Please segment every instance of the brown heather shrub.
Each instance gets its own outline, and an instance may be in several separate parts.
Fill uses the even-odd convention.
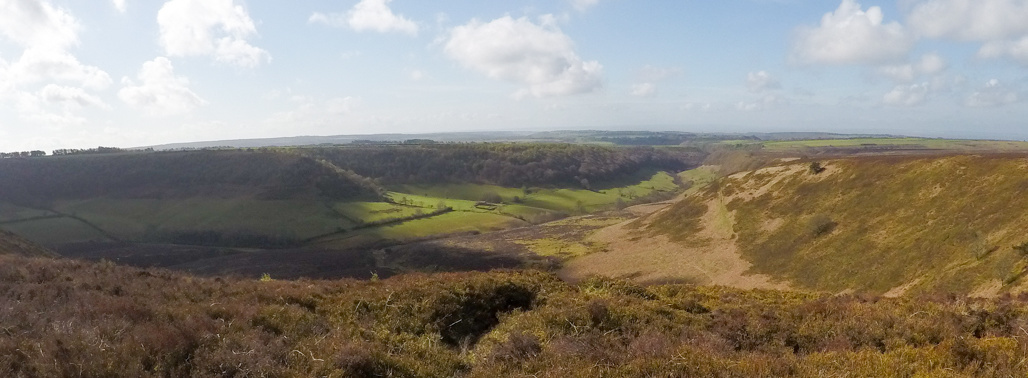
[[[0,256],[0,377],[154,377],[207,376],[346,377],[379,376],[407,377],[606,376],[684,376],[739,377],[762,376],[1025,376],[1028,372],[1028,304],[1023,296],[984,300],[942,295],[895,299],[672,285],[642,287],[625,281],[594,277],[578,285],[569,285],[546,273],[517,271],[401,276],[379,281],[259,281],[230,278],[202,279],[168,272],[62,260]]]

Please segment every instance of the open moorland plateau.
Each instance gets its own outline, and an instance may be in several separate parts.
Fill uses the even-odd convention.
[[[211,148],[168,151],[101,149],[69,154],[0,159],[0,376],[223,376],[336,377],[657,376],[1026,376],[1028,367],[1028,143],[812,134],[706,135],[680,133],[559,132],[513,140],[458,142],[362,140],[347,144],[252,148]]]

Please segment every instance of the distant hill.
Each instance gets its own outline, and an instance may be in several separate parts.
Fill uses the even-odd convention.
[[[241,148],[300,146],[351,144],[356,141],[397,142],[415,139],[430,140],[442,142],[474,142],[497,141],[510,141],[521,140],[531,133],[523,132],[465,132],[414,134],[379,134],[357,135],[313,136],[305,136],[225,140],[188,142],[139,147],[140,148],[152,148],[156,150],[194,149],[222,147]]]
[[[169,150],[215,148],[221,147],[239,148],[333,145],[367,142],[388,143],[400,143],[411,140],[428,140],[442,143],[495,142],[606,143],[633,145],[675,145],[689,141],[733,140],[741,139],[772,140],[830,139],[847,138],[886,138],[894,136],[878,134],[843,134],[819,132],[738,133],[700,133],[676,131],[616,131],[594,130],[560,130],[556,131],[508,131],[452,132],[416,134],[381,134],[283,137],[186,142],[137,147],[139,149]]]
[[[221,151],[197,151],[68,156],[0,160],[0,200],[20,204],[44,204],[57,199],[78,199],[98,197],[152,199],[198,197],[228,198],[233,197],[254,197],[268,199],[323,197],[335,199],[376,198],[380,190],[371,181],[312,158],[272,151],[225,150]]]
[[[8,231],[0,230],[0,255],[13,255],[31,257],[52,257],[56,256],[54,253],[30,241]]]

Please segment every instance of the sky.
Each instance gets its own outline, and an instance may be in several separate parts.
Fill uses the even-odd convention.
[[[720,132],[815,131],[1028,140],[1028,0],[516,0],[494,1],[468,0],[91,0],[0,0],[0,151],[108,146],[135,147],[177,142],[314,135],[510,130],[516,131],[590,129]]]

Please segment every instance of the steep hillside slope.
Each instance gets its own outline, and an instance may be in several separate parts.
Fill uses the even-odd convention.
[[[797,161],[730,176],[650,216],[622,226],[622,230],[611,237],[612,243],[633,239],[652,244],[655,240],[670,245],[671,251],[663,254],[629,246],[635,271],[612,272],[654,278],[656,271],[670,279],[748,287],[753,278],[768,277],[776,285],[835,292],[848,290],[895,295],[910,293],[946,291],[984,295],[1024,291],[1028,249],[1028,160],[1025,156],[993,155],[985,156],[915,157],[870,157],[820,161],[824,169],[816,174],[809,161]],[[592,269],[597,261],[572,261],[570,274],[609,273]]]
[[[32,242],[14,234],[0,229],[0,255],[11,255],[31,257],[51,257],[55,256],[52,252]]]

